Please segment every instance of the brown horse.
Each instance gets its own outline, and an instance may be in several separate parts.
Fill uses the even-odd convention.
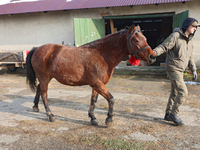
[[[101,94],[108,102],[109,107],[107,116],[106,120],[106,124],[110,123],[112,122],[114,101],[113,97],[105,86],[110,79],[113,73],[115,67],[128,55],[132,55],[145,61],[150,64],[155,61],[152,56],[154,55],[153,51],[147,43],[145,36],[141,32],[140,27],[132,25],[130,29],[126,29],[113,34],[108,35],[100,39],[86,44],[79,47],[71,47],[54,44],[46,44],[42,46],[37,48],[33,48],[29,53],[27,57],[26,63],[27,67],[27,82],[32,90],[37,92],[35,96],[33,110],[37,112],[39,111],[38,104],[40,95],[41,96],[45,107],[47,116],[49,116],[50,121],[55,121],[55,117],[51,112],[47,103],[47,96],[48,84],[53,77],[59,82],[66,85],[77,86],[86,85],[90,85],[92,88],[92,93],[90,106],[88,114],[91,119],[91,123],[94,125],[98,125],[94,113],[95,104],[97,101],[98,94]],[[36,85],[36,77],[38,80],[40,84]]]

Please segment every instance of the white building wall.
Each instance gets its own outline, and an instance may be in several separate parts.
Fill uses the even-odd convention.
[[[119,7],[109,8],[87,9],[77,10],[59,11],[51,12],[43,13],[45,12],[33,13],[22,14],[8,15],[0,15],[0,50],[13,51],[29,50],[33,47],[42,45],[48,43],[52,43],[61,44],[64,40],[64,44],[68,44],[69,42],[72,47],[74,44],[74,24],[73,22],[74,18],[92,18],[97,19],[102,18],[102,14],[108,14],[108,16],[127,15],[134,15],[156,13],[175,12],[176,14],[184,11],[189,9],[189,16],[195,18],[200,21],[200,9],[199,11],[200,1],[198,0],[193,1],[184,3],[170,3],[155,5],[142,5],[130,7]],[[194,57],[198,67],[200,70],[200,27],[196,33],[194,39]]]
[[[0,50],[29,50],[34,46],[38,46],[47,43],[53,43],[62,44],[62,41],[72,41],[73,37],[70,36],[73,35],[73,23],[70,18],[70,14],[65,12],[49,12],[47,13],[34,13],[26,14],[8,15],[0,16]]]

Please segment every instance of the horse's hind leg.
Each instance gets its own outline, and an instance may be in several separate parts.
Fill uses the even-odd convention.
[[[97,103],[98,94],[93,88],[92,93],[90,106],[90,110],[89,108],[88,114],[91,119],[92,126],[93,125],[98,125],[98,121],[97,123],[96,118],[94,115],[94,110],[96,101]]]
[[[55,121],[55,117],[54,116],[51,112],[48,105],[47,100],[47,96],[48,82],[46,83],[42,82],[42,84],[40,81],[41,98],[42,96],[43,103],[46,110],[46,113],[49,118],[50,121],[53,122]]]
[[[40,89],[40,84],[38,84],[37,89],[36,96],[35,96],[33,109],[35,112],[39,112],[39,110],[38,105],[41,92]]]

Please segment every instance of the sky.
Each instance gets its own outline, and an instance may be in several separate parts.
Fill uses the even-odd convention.
[[[28,2],[41,1],[39,0],[13,0],[15,1],[9,0],[0,0],[0,5],[2,5],[10,3],[16,3],[24,2]],[[11,2],[11,1],[12,1],[13,2]]]

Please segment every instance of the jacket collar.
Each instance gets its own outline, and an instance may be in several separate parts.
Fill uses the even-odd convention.
[[[186,36],[182,29],[180,27],[178,32],[185,38],[185,39],[189,41],[193,38],[194,34],[190,34],[189,37],[186,37]],[[175,30],[175,32],[176,32],[176,31]]]

